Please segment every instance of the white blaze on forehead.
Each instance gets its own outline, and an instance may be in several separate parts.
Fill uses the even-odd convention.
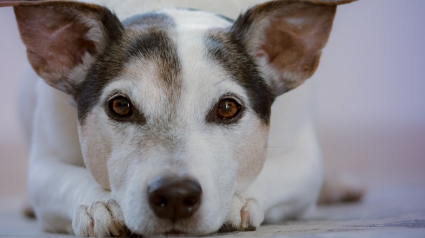
[[[173,9],[168,9],[160,11],[172,17],[175,23],[177,28],[177,32],[183,33],[185,28],[191,31],[199,28],[200,32],[216,27],[227,27],[233,24],[218,15],[212,13],[201,11],[195,10]]]
[[[231,79],[231,75],[224,70],[217,62],[208,58],[205,40],[208,35],[208,32],[215,28],[226,28],[231,26],[230,22],[215,14],[199,11],[195,11],[172,9],[162,11],[173,19],[174,24],[172,32],[168,35],[173,41],[177,48],[181,70],[180,75],[182,83],[182,91],[179,105],[183,107],[180,111],[186,112],[188,117],[193,116],[197,122],[205,122],[205,117],[207,112],[210,108],[212,103],[226,93],[234,93],[241,97],[242,100],[247,100],[245,93],[242,87]],[[189,120],[192,118],[185,118]]]

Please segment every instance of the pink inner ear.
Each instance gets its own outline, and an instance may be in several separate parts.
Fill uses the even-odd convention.
[[[69,15],[50,7],[17,7],[15,12],[18,20],[22,38],[27,47],[30,61],[37,73],[48,78],[45,80],[51,80],[53,75],[56,76],[66,77],[72,68],[81,62],[85,52],[94,53],[95,49],[94,43],[86,39],[85,36],[89,29],[76,19],[75,16],[71,17]]]

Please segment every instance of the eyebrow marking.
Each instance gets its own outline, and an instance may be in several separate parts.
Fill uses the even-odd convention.
[[[149,29],[148,33],[141,34],[130,43],[126,50],[129,57],[133,57],[142,58],[147,60],[156,62],[160,73],[159,78],[164,82],[167,87],[177,91],[175,92],[180,92],[181,82],[179,75],[181,70],[181,65],[176,46],[172,40],[168,37],[167,33],[154,27]]]
[[[154,61],[158,67],[159,78],[164,85],[169,98],[175,100],[181,95],[181,76],[180,78],[181,65],[178,54],[177,47],[173,41],[169,36],[175,25],[173,19],[164,13],[155,13],[137,15],[124,21],[125,32],[119,38],[112,42],[110,42],[103,52],[98,56],[95,62],[88,71],[85,79],[79,88],[76,98],[78,106],[78,120],[83,124],[87,115],[95,105],[99,102],[103,89],[121,74],[128,63],[134,61],[134,58],[142,58],[150,61]]]
[[[247,93],[251,107],[258,116],[265,124],[269,124],[271,111],[271,106],[274,100],[274,97],[269,87],[261,76],[255,62],[247,52],[244,46],[230,33],[225,30],[227,29],[215,29],[207,34],[204,40],[207,51],[207,57],[219,63],[232,77],[232,79],[244,88]]]

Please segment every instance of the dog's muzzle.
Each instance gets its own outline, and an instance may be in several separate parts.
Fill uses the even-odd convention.
[[[177,220],[187,218],[193,215],[199,207],[201,202],[202,189],[199,183],[194,179],[186,177],[182,178],[178,177],[163,176],[155,179],[149,184],[147,191],[150,206],[158,218],[168,219],[174,222]]]

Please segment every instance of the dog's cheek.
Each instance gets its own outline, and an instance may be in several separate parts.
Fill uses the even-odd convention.
[[[267,150],[267,142],[269,130],[269,126],[262,121],[258,119],[259,120],[252,120],[251,125],[244,128],[249,128],[246,133],[240,141],[239,140],[238,146],[235,152],[235,159],[239,166],[237,177],[237,183],[236,190],[241,191],[245,190],[253,181],[259,173],[260,173],[266,158]]]
[[[135,159],[127,158],[119,159],[110,161],[108,166],[109,170],[112,192],[113,197],[117,200],[122,210],[127,227],[133,232],[141,234],[145,225],[151,225],[155,219],[149,210],[147,197],[144,193],[146,190],[146,180],[144,171],[139,168],[147,165],[140,162],[142,161]]]
[[[95,112],[87,116],[84,122],[79,122],[79,132],[81,148],[86,166],[96,181],[105,189],[110,190],[110,183],[107,164],[111,153],[111,141],[108,139],[107,130],[105,130],[105,125],[95,116]]]

